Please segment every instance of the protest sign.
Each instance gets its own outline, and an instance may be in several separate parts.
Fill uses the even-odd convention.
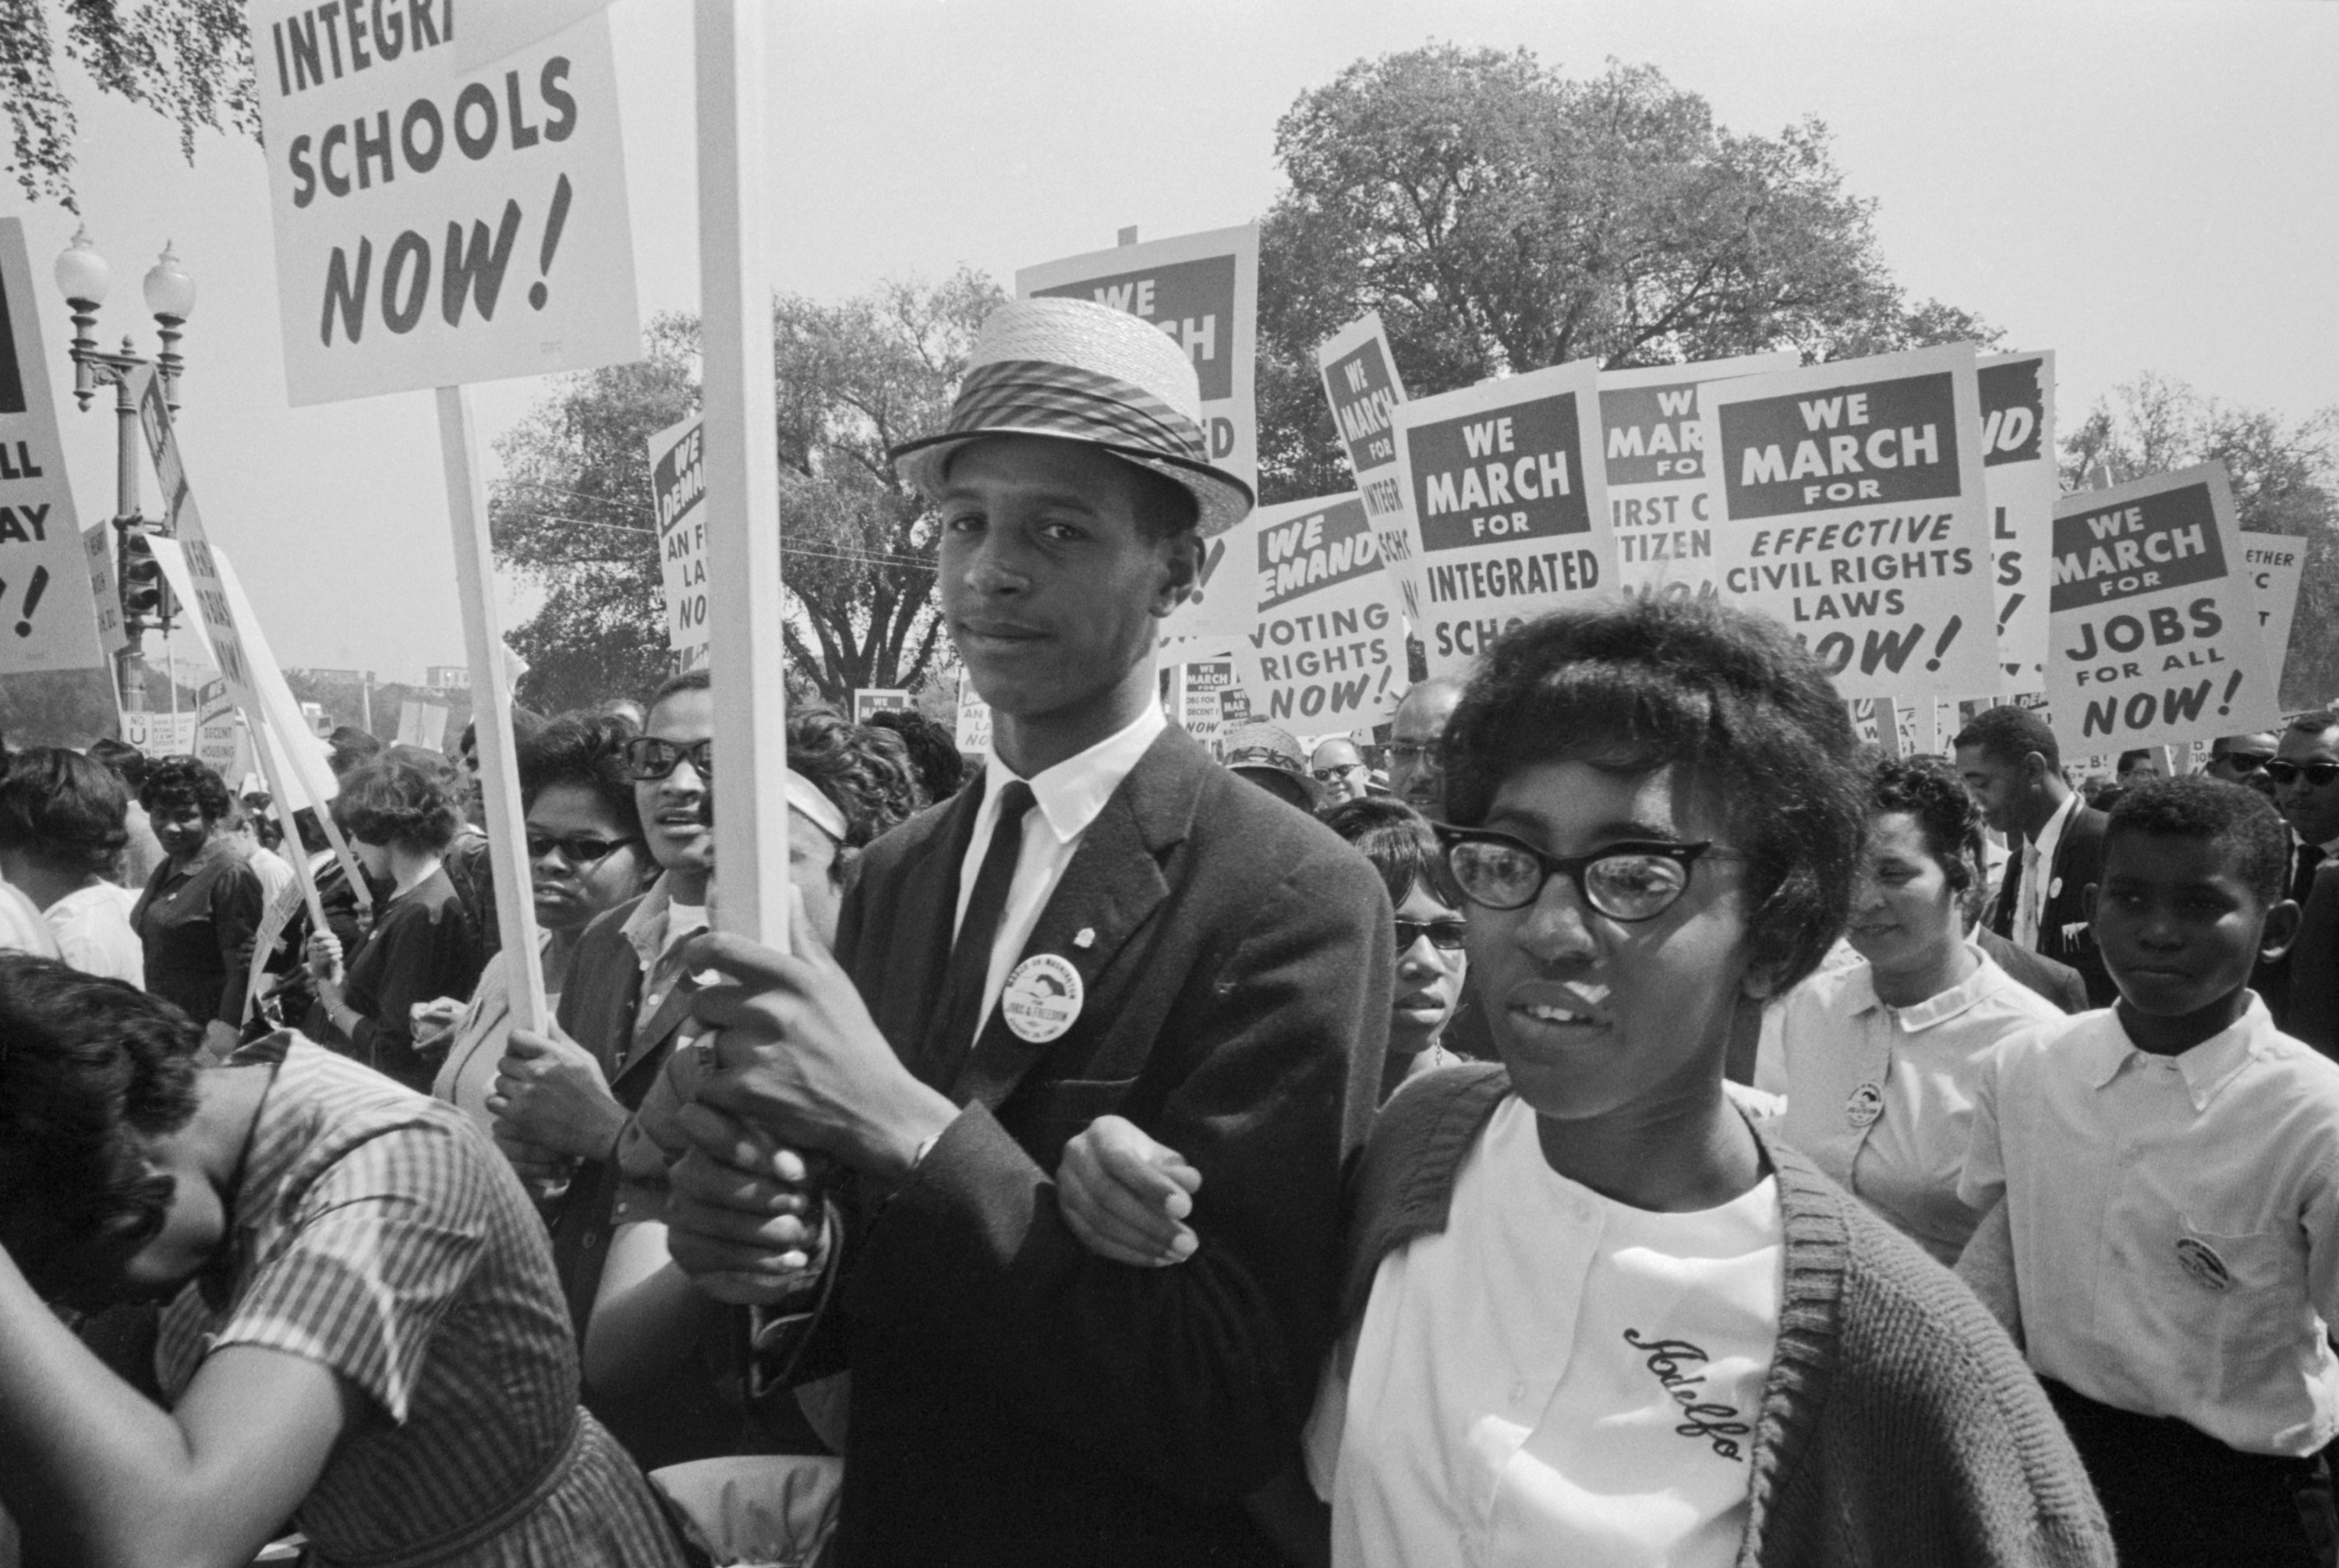
[[[103,666],[97,626],[76,586],[92,569],[75,513],[63,455],[22,220],[0,220],[0,674]]]
[[[1697,394],[1702,382],[1792,369],[1800,362],[1796,354],[1784,350],[1697,363],[1605,371],[1599,378],[1603,452],[1620,586],[1630,590],[1663,588],[1710,597],[1716,592],[1712,522]]]
[[[855,724],[864,724],[877,713],[906,710],[912,706],[910,693],[904,688],[856,688],[853,694],[853,714]]]
[[[2053,353],[2033,352],[1987,356],[1977,360],[1985,488],[1990,516],[1997,636],[2001,681],[1996,690],[2006,692],[2044,690],[2048,614],[2043,567],[2050,554],[2054,507],[2060,490],[2057,464]]]
[[[121,737],[123,742],[152,757],[194,754],[200,717],[196,713],[163,713],[133,712],[121,715]]]
[[[297,0],[260,0],[250,15],[271,189],[288,397],[296,406],[519,375],[591,368],[638,359],[640,348],[616,83],[607,18],[597,12],[486,68],[466,72],[456,56],[456,24],[475,7],[392,5],[369,12]]]
[[[992,718],[990,707],[976,692],[969,675],[962,669],[959,677],[956,712],[955,744],[961,753],[970,754],[987,754],[992,749]]]
[[[2262,641],[2272,679],[2278,694],[2286,666],[2288,647],[2305,564],[2305,541],[2286,536],[2245,533],[2242,535],[2245,566],[2250,577]]]
[[[2048,677],[2048,717],[2068,753],[2107,753],[2271,728],[2281,717],[2226,469],[2214,463],[2063,498],[2054,520]]]
[[[1256,558],[1257,599],[1254,623],[1237,646],[1235,680],[1268,721],[1292,729],[1314,721],[1367,730],[1391,716],[1406,686],[1405,639],[1381,568],[1376,530],[1359,495],[1354,494],[1283,504],[1260,510]]]
[[[699,507],[705,492],[703,421],[696,415],[650,437],[647,442],[670,650],[670,674],[704,666],[707,658],[708,629],[704,518]]]
[[[1614,588],[1614,552],[1600,448],[1596,367],[1587,360],[1498,380],[1395,407],[1407,559],[1417,559],[1423,592],[1413,626],[1425,644],[1429,676],[1460,675],[1494,637],[1524,619]]]
[[[1219,697],[1236,683],[1236,666],[1231,656],[1185,661],[1174,666],[1172,691],[1177,694],[1171,719],[1210,750],[1212,756],[1223,758],[1225,725]]]
[[[465,8],[464,27],[459,35],[450,33],[459,68],[468,72],[509,54],[567,27],[591,13],[606,9],[611,0],[494,0],[494,4]]]
[[[1426,595],[1419,561],[1411,556],[1396,448],[1395,410],[1406,398],[1378,312],[1371,312],[1340,330],[1317,349],[1319,371],[1365,511],[1375,531],[1392,606],[1409,626],[1418,621],[1418,606]]]
[[[430,751],[443,751],[445,731],[449,711],[444,705],[412,699],[401,701],[397,744],[415,746]]]
[[[94,616],[103,656],[107,659],[127,648],[130,643],[123,617],[119,589],[109,544],[110,525],[101,522],[84,532],[83,542]]]
[[[1848,699],[1922,693],[1966,696],[1999,689],[1989,535],[1974,352],[1969,345],[1936,347],[1705,384],[1700,396],[1715,528],[1714,554],[1725,597],[1788,624],[1817,656]]]
[[[1258,459],[1255,374],[1258,299],[1258,237],[1256,223],[1101,251],[1021,269],[1015,278],[1020,298],[1057,297],[1096,301],[1147,321],[1185,349],[1193,360],[1199,385],[1207,459],[1256,486]]]

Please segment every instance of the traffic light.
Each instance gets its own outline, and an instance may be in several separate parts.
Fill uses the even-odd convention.
[[[134,520],[116,524],[121,530],[119,586],[125,627],[134,633],[150,626],[168,627],[174,609],[161,565],[154,554],[143,522]]]

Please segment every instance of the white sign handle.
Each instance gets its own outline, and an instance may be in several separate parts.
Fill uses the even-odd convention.
[[[706,492],[704,501],[714,719],[716,882],[712,916],[716,928],[787,951],[787,810],[780,783],[786,766],[774,351],[771,294],[763,218],[765,184],[765,36],[763,0],[696,0],[696,32]]]
[[[532,875],[525,848],[525,821],[514,751],[511,683],[505,666],[499,620],[492,592],[492,559],[475,425],[468,388],[444,385],[436,390],[443,461],[474,707],[474,724],[498,926],[512,986],[510,1002],[514,1027],[541,1032],[548,1021],[532,899]]]

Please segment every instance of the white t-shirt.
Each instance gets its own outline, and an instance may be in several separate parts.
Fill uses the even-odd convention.
[[[1774,1178],[1715,1209],[1659,1214],[1616,1203],[1553,1171],[1542,1156],[1534,1111],[1514,1095],[1501,1105],[1459,1170],[1446,1229],[1403,1246],[1381,1261],[1347,1376],[1327,1376],[1308,1432],[1310,1475],[1333,1502],[1333,1560],[1337,1568],[1517,1568],[1561,1562],[1582,1568],[1719,1568],[1734,1561],[1743,1534],[1755,1422],[1776,1339],[1781,1286],[1781,1222]]]
[[[10,883],[0,881],[0,950],[15,951],[54,959],[60,955],[52,930],[38,907],[22,891]]]
[[[143,942],[129,922],[138,895],[117,884],[102,881],[59,898],[42,912],[55,939],[60,956],[72,967],[87,973],[121,980],[144,989],[144,956]]]

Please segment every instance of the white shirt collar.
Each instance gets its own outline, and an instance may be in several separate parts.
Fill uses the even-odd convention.
[[[1157,703],[1146,702],[1138,716],[1120,731],[1028,779],[1036,804],[1059,842],[1068,843],[1090,827],[1117,789],[1167,725],[1167,717]],[[993,750],[986,764],[984,808],[995,816],[995,804],[1005,784],[1018,776]]]
[[[1883,1002],[1874,992],[1872,969],[1864,962],[1846,978],[1847,1000],[1854,1015],[1880,1008],[1900,1031],[1914,1034],[1955,1018],[2013,981],[1978,944],[1969,940],[1965,946],[1979,961],[1974,971],[1960,983],[1909,1007],[1898,1008]]]
[[[676,907],[672,898],[669,873],[662,873],[621,926],[621,932],[632,946],[646,974],[654,968],[661,956],[678,941],[706,928],[705,906],[692,906],[696,917],[677,921],[672,917]]]
[[[2062,833],[2069,820],[2083,803],[2077,792],[2073,791],[2067,795],[2062,804],[2042,827],[2035,841],[2038,865],[2043,867],[2051,865]]]
[[[2248,1010],[2235,1024],[2172,1058],[2156,1057],[2136,1047],[2118,1021],[2117,1010],[2105,1013],[2106,1027],[2091,1041],[2075,1042],[2094,1051],[2089,1080],[2100,1090],[2133,1064],[2140,1070],[2158,1060],[2173,1060],[2196,1114],[2204,1113],[2227,1084],[2274,1040],[2276,1031],[2265,1004],[2253,991]]]

